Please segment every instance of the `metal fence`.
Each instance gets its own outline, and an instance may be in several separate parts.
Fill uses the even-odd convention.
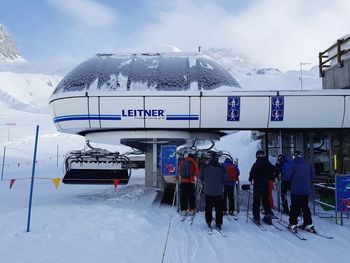
[[[344,49],[342,45],[348,42],[350,42],[350,36],[348,36],[348,37],[340,39],[338,39],[336,43],[331,46],[324,51],[323,52],[319,52],[319,73],[320,77],[324,77],[324,69],[327,68],[331,67],[330,63],[333,59],[337,58],[337,65],[340,67],[344,66],[343,65],[343,57],[346,53],[350,52],[350,48],[346,49]],[[332,50],[332,49],[336,48],[336,54],[330,57],[329,58],[328,52]]]

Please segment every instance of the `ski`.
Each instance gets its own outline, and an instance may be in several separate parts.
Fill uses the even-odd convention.
[[[283,224],[279,221],[277,222],[288,230],[288,232],[289,232],[301,240],[305,240],[306,241],[307,239],[297,232],[290,231],[290,229],[288,228],[289,227]]]
[[[254,220],[253,218],[249,217],[250,220],[258,227],[263,231],[267,231],[261,224],[257,224]]]
[[[228,218],[230,218],[236,221],[238,220],[238,217],[234,215],[228,215]]]
[[[221,229],[215,228],[216,231],[220,233],[223,237],[227,237],[227,236]]]
[[[192,215],[191,214],[188,218],[188,221],[190,221],[190,225],[194,224],[193,223],[194,218],[195,214]]]
[[[283,229],[279,227],[272,222],[270,223],[272,224],[269,224],[263,221],[264,223],[275,228],[276,230],[283,231]]]
[[[185,216],[181,216],[180,221],[182,222],[186,221],[187,215],[183,215]]]
[[[333,239],[333,237],[331,236],[324,235],[317,232],[311,232],[307,230],[302,228],[299,226],[298,227],[298,228],[305,232],[316,235],[320,237],[322,237],[328,239]]]
[[[333,236],[329,236],[321,234],[317,232],[313,233],[314,232],[305,231],[311,234],[314,234],[320,237],[322,237],[328,239],[333,239],[334,237]]]
[[[283,231],[283,229],[279,227],[273,223],[272,222],[272,226],[276,229],[280,231]]]
[[[223,217],[226,217],[228,221],[232,222],[233,221],[235,220],[236,222],[238,219],[238,217],[230,215],[226,215]]]

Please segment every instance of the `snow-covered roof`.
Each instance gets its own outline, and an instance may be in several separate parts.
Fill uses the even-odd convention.
[[[119,55],[106,54],[99,54],[92,58],[80,64],[68,74],[59,84],[53,92],[54,95],[67,92],[86,91],[135,91],[142,90],[165,91],[206,90],[212,90],[221,87],[227,87],[240,88],[240,86],[230,73],[208,56],[198,53],[186,53],[175,52],[171,53],[117,54]]]

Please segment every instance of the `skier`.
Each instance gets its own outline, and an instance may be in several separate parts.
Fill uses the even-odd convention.
[[[315,232],[315,228],[312,224],[311,212],[308,206],[308,202],[309,196],[311,192],[311,181],[313,177],[313,170],[311,164],[306,161],[302,156],[301,151],[293,151],[293,161],[290,168],[286,173],[285,179],[291,181],[291,207],[289,221],[289,229],[293,232],[297,232],[297,219],[300,212],[302,210],[303,218],[303,224],[300,226],[304,229],[311,232]]]
[[[204,182],[205,204],[205,217],[209,230],[211,230],[212,214],[212,210],[214,206],[215,209],[215,219],[216,227],[220,232],[223,221],[223,203],[222,205],[223,197],[223,190],[225,178],[226,178],[225,171],[220,165],[216,156],[212,154],[210,161],[208,165],[204,166],[202,173],[201,171],[200,179]]]
[[[292,162],[292,159],[288,156],[284,156],[280,154],[277,161],[276,166],[278,169],[281,175],[281,191],[282,209],[282,213],[289,215],[289,208],[288,204],[287,193],[290,189],[290,181],[286,180],[286,173],[290,167]]]
[[[275,171],[275,167],[269,162],[266,156],[264,151],[258,150],[256,153],[256,161],[253,165],[250,171],[249,181],[254,183],[253,186],[253,218],[256,224],[260,224],[260,201],[262,198],[263,208],[264,206],[265,215],[263,221],[268,224],[272,224],[272,220],[271,216],[273,215],[268,199],[268,183],[269,179]]]
[[[227,200],[228,198],[229,210],[229,215],[234,215],[235,206],[234,199],[234,191],[236,182],[240,179],[239,178],[240,172],[237,165],[234,163],[228,158],[226,158],[223,164],[223,168],[225,169],[227,179],[224,184],[223,208],[223,210],[224,215],[227,214]]]
[[[181,214],[184,219],[186,215],[193,216],[195,211],[195,176],[199,175],[199,170],[198,165],[194,159],[194,154],[188,154],[185,158],[179,162],[178,168],[180,179],[181,177],[180,184],[180,204]]]
[[[273,192],[275,180],[278,176],[279,172],[277,168],[275,166],[274,168],[274,172],[269,175],[268,188],[268,199],[271,210],[272,209],[274,208],[273,195],[272,191]]]

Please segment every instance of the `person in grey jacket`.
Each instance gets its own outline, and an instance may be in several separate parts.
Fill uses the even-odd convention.
[[[206,222],[209,228],[211,228],[212,216],[212,210],[214,206],[216,212],[215,221],[217,229],[221,230],[221,228],[223,221],[223,192],[225,179],[225,171],[223,167],[219,164],[218,160],[215,155],[212,155],[211,159],[208,165],[204,166],[200,176],[200,180],[204,181],[205,205],[205,216]]]

